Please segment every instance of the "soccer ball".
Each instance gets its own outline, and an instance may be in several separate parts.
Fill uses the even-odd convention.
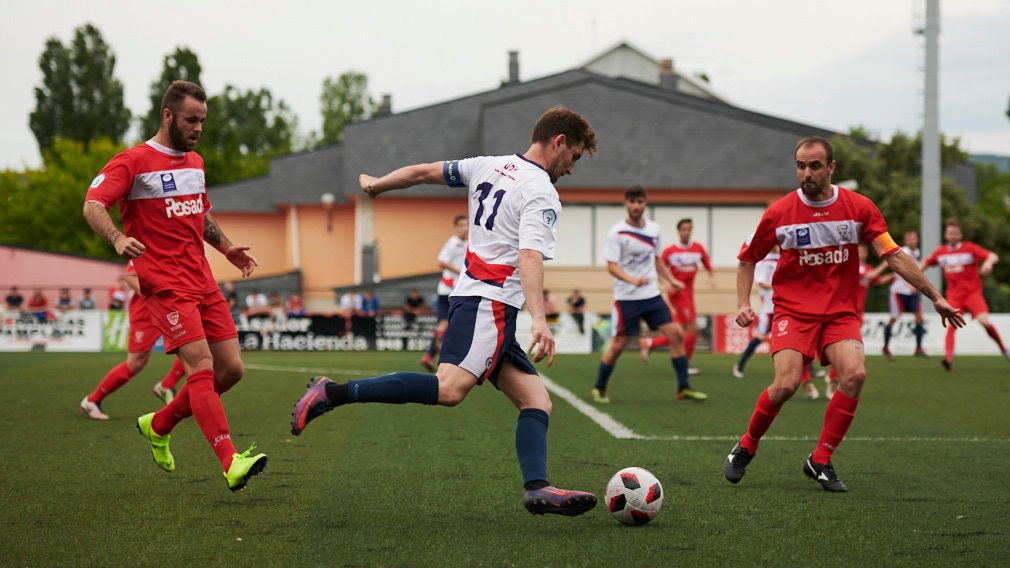
[[[606,487],[605,496],[608,508],[616,520],[627,525],[643,525],[654,519],[659,512],[663,501],[663,491],[659,480],[651,473],[643,468],[635,467],[628,467],[617,472],[610,480]]]

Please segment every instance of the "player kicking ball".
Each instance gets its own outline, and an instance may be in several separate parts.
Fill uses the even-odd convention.
[[[964,320],[926,279],[915,260],[900,249],[888,233],[883,216],[870,199],[830,183],[836,166],[830,142],[814,137],[801,139],[794,150],[795,170],[800,187],[771,205],[765,212],[749,245],[739,253],[737,324],[748,327],[756,316],[749,303],[756,265],[778,244],[781,252],[774,275],[773,298],[774,307],[770,343],[775,371],[773,384],[760,394],[746,431],[724,462],[724,476],[732,483],[739,483],[756,453],[760,441],[784,405],[798,389],[803,367],[815,358],[832,365],[838,377],[838,387],[827,405],[824,422],[816,447],[803,464],[803,472],[830,492],[846,492],[848,488],[837,476],[831,458],[851,425],[866,375],[857,298],[860,286],[858,242],[870,242],[889,267],[931,300],[944,325],[964,326]]]
[[[577,113],[556,106],[543,114],[533,128],[532,144],[524,154],[475,158],[406,166],[379,178],[364,174],[359,175],[360,189],[373,198],[384,192],[425,184],[438,184],[468,188],[471,225],[463,270],[450,297],[449,320],[443,342],[439,367],[435,375],[401,372],[340,384],[323,377],[313,377],[304,396],[295,405],[290,431],[299,436],[310,421],[337,407],[352,403],[420,404],[456,406],[464,400],[473,387],[489,381],[520,409],[515,434],[515,447],[524,484],[524,506],[533,514],[581,515],[596,506],[597,498],[591,493],[554,488],[547,480],[547,432],[552,403],[543,382],[515,338],[516,316],[525,301],[533,322],[531,352],[537,362],[546,359],[549,367],[555,357],[555,341],[547,325],[543,305],[543,261],[554,257],[561,202],[553,185],[562,175],[571,175],[582,153],[596,153],[596,135],[589,123]]]

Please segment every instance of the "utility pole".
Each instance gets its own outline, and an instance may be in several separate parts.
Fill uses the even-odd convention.
[[[940,245],[941,217],[941,155],[939,125],[939,56],[940,4],[939,0],[925,0],[926,8],[925,26],[921,29],[925,39],[924,124],[922,132],[922,166],[920,250],[926,255]],[[940,289],[940,276],[938,271],[930,271],[929,277],[935,288]]]

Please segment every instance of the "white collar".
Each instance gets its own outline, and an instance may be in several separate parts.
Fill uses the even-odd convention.
[[[801,188],[797,188],[796,191],[801,201],[807,206],[819,208],[828,206],[836,202],[840,192],[840,188],[836,185],[832,184],[831,187],[833,191],[832,197],[822,201],[812,201],[806,197]]]
[[[154,139],[149,139],[151,140],[146,141],[146,144],[158,151],[165,154],[178,157],[183,156],[186,152],[179,151],[162,145],[154,141]]]

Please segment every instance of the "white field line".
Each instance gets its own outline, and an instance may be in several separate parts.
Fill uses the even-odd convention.
[[[564,400],[615,438],[619,439],[692,442],[703,442],[716,441],[735,442],[739,440],[739,436],[680,435],[664,436],[643,435],[635,432],[609,415],[583,400],[566,388],[556,383],[545,375],[540,375],[547,389],[554,395]],[[899,443],[914,442],[937,443],[1010,443],[1010,438],[952,437],[846,437],[845,442],[894,442]],[[389,373],[384,371],[338,368],[321,368],[281,366],[247,363],[244,368],[255,370],[294,373],[326,373],[337,375],[378,376]],[[761,441],[804,442],[817,441],[812,437],[764,436]]]

